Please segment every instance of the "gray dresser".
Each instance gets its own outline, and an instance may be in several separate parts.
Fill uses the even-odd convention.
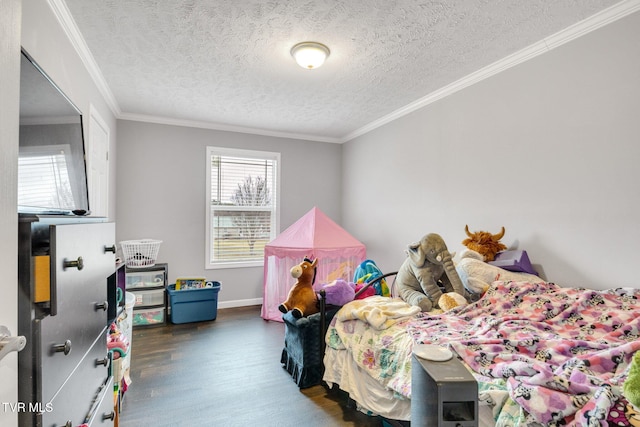
[[[19,231],[19,332],[27,338],[27,346],[19,354],[19,401],[25,404],[25,410],[19,413],[19,425],[23,427],[77,426],[83,424],[94,426],[113,426],[115,417],[112,378],[109,371],[110,359],[106,344],[108,325],[108,305],[116,303],[108,300],[107,278],[115,272],[115,225],[98,218],[20,215]]]

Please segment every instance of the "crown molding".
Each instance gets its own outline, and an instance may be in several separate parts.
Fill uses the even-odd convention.
[[[63,0],[46,0],[54,13],[63,30],[72,44],[92,79],[114,115],[117,117],[121,114],[121,110],[114,95],[106,82],[103,75],[70,13],[68,8]]]
[[[100,92],[117,119],[152,122],[154,123],[203,128],[218,130],[333,143],[344,143],[424,107],[510,68],[527,61],[640,10],[640,0],[624,0],[588,18],[462,78],[415,101],[340,138],[332,138],[240,127],[212,123],[182,120],[133,114],[123,114],[116,100],[68,9],[64,0],[47,0],[48,3]]]
[[[625,0],[558,32],[513,54],[508,56],[435,91],[430,94],[352,132],[339,140],[344,143],[413,112],[461,90],[558,47],[640,10],[640,0]]]
[[[331,143],[340,143],[342,142],[339,138],[324,137],[313,135],[272,131],[263,129],[253,128],[223,124],[204,121],[196,121],[138,114],[127,113],[123,113],[116,117],[120,120],[125,120],[179,126],[207,129],[231,132],[251,134],[282,138],[297,139],[301,140]]]

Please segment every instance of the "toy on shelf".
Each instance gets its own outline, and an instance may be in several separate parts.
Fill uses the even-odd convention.
[[[200,277],[196,278],[176,278],[175,289],[176,291],[180,290],[193,289],[200,289],[206,287],[207,283],[206,278]]]
[[[107,338],[107,347],[109,351],[113,354],[113,359],[117,359],[126,356],[129,349],[129,341],[125,334],[122,333],[122,332],[115,322],[112,322],[110,326],[109,331]]]

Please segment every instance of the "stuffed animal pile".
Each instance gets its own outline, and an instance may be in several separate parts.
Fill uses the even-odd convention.
[[[461,253],[459,261],[454,265],[444,242],[438,234],[428,234],[419,242],[410,245],[407,252],[408,256],[399,270],[396,281],[400,297],[409,304],[418,306],[424,311],[430,311],[436,307],[446,311],[465,305],[480,298],[494,281],[525,281],[533,283],[545,281],[534,274],[509,271],[486,262],[495,260],[496,254],[508,248],[499,241],[505,234],[504,226],[497,235],[484,231],[470,232],[467,224],[464,229],[467,237],[462,243],[468,248]]]
[[[508,248],[499,241],[505,234],[504,226],[497,235],[482,231],[470,232],[467,224],[464,229],[468,237],[462,242],[467,248],[460,256],[460,260],[455,265],[444,241],[440,235],[433,233],[427,234],[419,241],[408,245],[407,258],[398,271],[396,278],[396,285],[400,298],[410,305],[418,307],[424,312],[437,308],[447,311],[464,305],[480,298],[495,280],[512,281],[545,282],[539,277],[532,274],[509,271],[487,263],[494,260],[497,253]],[[313,287],[318,259],[312,260],[306,257],[303,262],[291,269],[291,275],[298,280],[290,290],[287,300],[279,305],[279,310],[284,313],[291,311],[293,316],[298,319],[319,312],[317,290]],[[327,303],[331,305],[343,305],[353,300],[356,292],[364,284],[348,282],[342,279],[338,279],[317,288],[325,291]],[[363,298],[376,293],[372,286],[368,292],[358,297]]]
[[[305,257],[304,261],[291,269],[291,275],[298,280],[290,290],[287,299],[278,306],[279,311],[283,313],[292,312],[293,317],[299,319],[319,312],[318,292],[324,291],[325,295],[325,300],[328,305],[341,306],[356,299],[363,299],[377,294],[374,286],[370,286],[356,298],[355,294],[363,287],[367,286],[368,282],[360,283],[348,282],[343,279],[336,279],[328,283],[324,283],[314,288],[315,274],[317,269],[318,259],[313,260]]]

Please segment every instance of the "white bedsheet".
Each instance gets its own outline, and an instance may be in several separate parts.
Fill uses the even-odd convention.
[[[346,350],[337,350],[327,347],[324,359],[325,369],[324,380],[330,387],[337,386],[343,391],[347,392],[356,403],[361,412],[371,415],[379,415],[388,419],[409,421],[411,413],[411,401],[384,387],[361,369]],[[479,409],[479,427],[494,427],[495,423],[491,407],[480,404]]]
[[[382,415],[387,418],[398,420],[410,420],[410,400],[387,389],[369,375],[362,371],[355,361],[346,350],[335,350],[327,347],[324,358],[325,371],[323,379],[330,386],[339,385],[340,389],[348,393],[352,399],[356,401],[361,411],[372,415]]]

